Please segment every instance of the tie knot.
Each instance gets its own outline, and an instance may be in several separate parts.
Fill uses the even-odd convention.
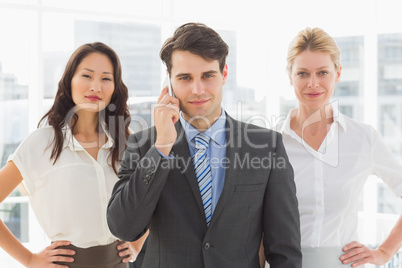
[[[210,137],[201,133],[200,133],[196,135],[195,140],[195,145],[197,150],[202,149],[206,150],[207,149],[209,145]]]

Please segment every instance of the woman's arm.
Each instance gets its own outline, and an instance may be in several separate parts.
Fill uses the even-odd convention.
[[[64,267],[69,268],[66,266],[52,264],[53,261],[59,261],[70,262],[74,260],[72,258],[55,256],[59,254],[72,255],[76,252],[69,250],[54,249],[57,247],[63,245],[68,245],[69,241],[58,241],[37,254],[34,254],[24,247],[20,242],[10,231],[4,223],[0,219],[0,247],[4,249],[7,253],[26,267],[34,268],[51,267]],[[4,200],[22,181],[22,177],[16,165],[10,160],[0,171],[0,202]]]
[[[9,230],[4,223],[0,219],[0,246],[14,258],[27,267],[31,252],[24,247],[15,237]],[[14,163],[10,160],[0,171],[0,202],[2,202],[18,185],[22,181],[22,177],[18,169]]]
[[[344,253],[340,258],[343,263],[353,263],[351,267],[356,267],[368,263],[380,265],[389,261],[402,245],[402,216],[400,216],[397,222],[384,242],[376,249],[371,249],[364,245],[357,242],[350,243],[343,248]],[[367,131],[370,135],[371,143],[367,146],[371,149],[372,167],[375,175],[383,179],[386,184],[393,190],[400,188],[401,180],[402,166],[400,160],[395,156],[384,142],[378,132],[371,127]],[[395,192],[398,196],[402,196],[399,189]]]
[[[10,161],[6,163],[6,165],[1,169],[0,170],[0,203],[22,182],[22,177],[18,169],[14,163],[14,162]]]
[[[119,252],[119,257],[128,256],[122,261],[126,263],[126,262],[135,261],[142,248],[145,241],[148,236],[149,232],[149,230],[147,230],[145,234],[142,237],[135,241],[131,242],[127,242],[120,244],[117,248]]]
[[[382,265],[388,262],[397,252],[401,248],[402,244],[402,215],[401,215],[385,241],[375,249],[371,249],[365,245],[355,242],[350,243],[343,248],[343,252],[348,252],[341,256],[340,259],[344,264],[353,263],[351,267],[357,267],[364,264],[368,263],[378,265]]]

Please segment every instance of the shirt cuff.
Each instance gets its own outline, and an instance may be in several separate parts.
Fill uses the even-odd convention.
[[[164,154],[155,147],[155,148],[161,156],[167,159],[174,159],[174,156],[171,154],[169,154],[169,156],[164,155]]]

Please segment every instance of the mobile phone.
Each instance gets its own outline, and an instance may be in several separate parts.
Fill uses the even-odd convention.
[[[163,84],[163,88],[164,87],[168,86],[168,92],[169,96],[171,96],[175,97],[174,92],[173,92],[170,80],[170,77],[168,73],[167,74],[165,80]]]

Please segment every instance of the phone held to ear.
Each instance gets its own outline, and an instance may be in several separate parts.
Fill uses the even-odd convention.
[[[175,97],[174,92],[173,92],[170,80],[169,74],[167,74],[163,84],[163,88],[167,86],[168,86],[168,92],[169,96],[171,96]]]

